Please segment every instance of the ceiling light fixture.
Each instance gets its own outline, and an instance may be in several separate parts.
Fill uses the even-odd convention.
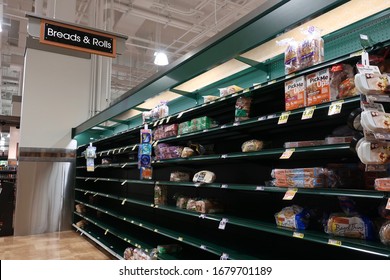
[[[169,64],[168,58],[166,54],[165,53],[161,51],[158,51],[154,53],[155,58],[154,60],[154,64],[155,64],[159,66],[164,66]]]

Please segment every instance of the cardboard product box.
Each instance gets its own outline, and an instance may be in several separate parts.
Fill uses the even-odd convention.
[[[285,82],[285,110],[288,111],[307,106],[306,105],[306,83],[305,78],[306,77],[302,76]]]
[[[331,101],[330,82],[330,76],[329,69],[327,68],[320,71],[310,74],[306,76],[306,92],[307,96],[306,98],[307,102],[307,106],[311,106]]]

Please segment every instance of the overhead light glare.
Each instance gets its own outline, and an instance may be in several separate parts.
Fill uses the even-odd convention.
[[[157,51],[159,52],[155,52],[154,55],[155,56],[154,63],[155,64],[159,66],[164,66],[169,64],[167,55],[163,52],[161,51]]]

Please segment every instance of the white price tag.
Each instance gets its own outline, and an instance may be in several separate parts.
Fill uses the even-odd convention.
[[[238,95],[238,93],[234,93],[233,95],[232,93],[232,97],[234,97]]]
[[[287,123],[290,113],[289,111],[287,112],[283,112],[280,116],[278,122],[278,124],[283,124]]]
[[[122,165],[121,168],[123,168],[128,164],[126,163]]]
[[[219,224],[218,229],[224,230],[228,221],[228,219],[226,218],[222,218]]]
[[[181,118],[183,116],[184,112],[183,110],[182,113],[181,111],[177,117],[177,119]]]
[[[389,198],[386,205],[386,209],[389,210],[390,210],[390,198]]]
[[[343,102],[345,101],[341,100],[338,100],[340,101],[332,102],[331,104],[328,111],[328,115],[332,115],[339,114],[341,111]]]
[[[227,127],[227,125],[225,124],[223,125],[219,128],[223,129]]]
[[[299,190],[296,188],[289,188],[286,192],[283,198],[283,200],[292,200],[297,192]]]
[[[158,125],[158,121],[155,121],[153,125],[153,127],[156,127]]]
[[[286,149],[281,156],[280,159],[289,159],[291,157],[295,150],[295,148],[289,148],[291,149]]]
[[[305,108],[305,109],[302,115],[302,120],[311,119],[313,116],[316,106],[311,106],[313,107],[309,107]]]
[[[137,145],[135,145],[132,147],[132,151],[134,151],[136,149]]]
[[[264,191],[265,189],[265,187],[263,186],[257,186],[256,189],[256,191]]]
[[[253,89],[255,90],[261,88],[261,84],[256,84],[258,85],[255,85]]]
[[[122,203],[120,204],[123,205],[124,205],[126,201],[126,199],[123,199]]]
[[[201,214],[200,213],[199,218],[205,219],[206,217],[206,215],[205,214]]]
[[[245,88],[243,91],[243,93],[246,93],[250,91],[250,89],[249,88]]]
[[[234,121],[233,126],[239,126],[240,124],[240,122],[235,122]]]
[[[262,121],[267,119],[267,117],[266,116],[262,116],[258,118],[258,121]]]
[[[228,184],[223,184],[222,183],[221,188],[228,188]]]
[[[101,178],[97,178],[93,181],[96,182]]]
[[[201,245],[200,247],[201,249],[206,250],[206,246],[205,245]]]
[[[162,118],[159,123],[159,125],[162,125],[165,119],[166,118]]]
[[[228,155],[226,154],[224,154],[220,156],[222,157],[220,158],[224,159],[228,157]]]
[[[107,228],[104,234],[104,235],[108,235],[107,234],[109,231]]]
[[[178,237],[179,242],[180,241],[183,241],[183,238],[182,237]]]
[[[169,122],[171,118],[171,116],[169,116],[168,118],[167,116],[166,123],[170,123]]]
[[[154,142],[153,147],[154,147],[158,144],[159,140],[158,140]]]

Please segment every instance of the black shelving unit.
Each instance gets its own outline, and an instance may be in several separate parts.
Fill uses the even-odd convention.
[[[313,115],[308,119],[302,119],[305,108],[290,111],[287,122],[280,123],[281,116],[285,114],[284,103],[284,82],[328,67],[337,63],[356,64],[360,58],[357,52],[342,55],[291,75],[273,75],[271,80],[210,102],[197,105],[148,124],[152,129],[161,124],[178,124],[198,117],[207,116],[217,121],[219,125],[208,129],[158,140],[153,145],[164,144],[186,146],[189,141],[203,145],[213,145],[213,153],[185,158],[153,160],[153,180],[140,180],[137,159],[140,126],[132,127],[92,142],[97,148],[96,164],[94,173],[87,172],[85,160],[82,154],[88,145],[79,145],[77,153],[74,203],[84,206],[85,213],[74,212],[74,227],[99,243],[116,257],[121,258],[126,246],[141,248],[149,252],[158,245],[175,243],[183,246],[182,254],[158,256],[162,259],[366,259],[390,259],[390,247],[383,245],[376,235],[371,241],[329,235],[324,231],[323,222],[326,213],[341,212],[338,197],[348,197],[354,200],[360,212],[374,219],[378,218],[378,206],[386,202],[390,197],[389,193],[377,191],[366,187],[359,159],[349,143],[295,148],[289,158],[283,158],[285,142],[319,140],[346,130],[348,117],[353,110],[360,107],[361,96],[355,96],[336,101],[342,108],[335,114],[329,114],[330,108],[334,106],[334,101],[316,105]],[[337,166],[341,164],[357,167],[357,179],[352,184],[342,183],[333,188],[297,188],[293,200],[283,200],[284,196],[290,188],[272,186],[271,170],[276,168],[326,167]],[[312,216],[308,230],[293,230],[276,226],[274,215],[283,208],[294,204],[300,205],[312,210]],[[225,207],[221,213],[204,214],[176,207],[176,199],[178,195],[197,198],[216,198]],[[169,181],[171,172],[178,171],[188,172],[192,175],[201,170],[210,170],[216,174],[215,182],[208,184]],[[239,122],[234,121],[234,107],[237,99],[243,96],[252,97],[250,119]],[[263,140],[265,144],[263,150],[247,153],[241,152],[241,143],[253,139]],[[163,186],[167,192],[167,204],[157,206],[154,201],[154,190],[155,186]],[[386,41],[373,46],[372,52],[390,44]],[[75,225],[80,220],[88,221],[84,229]],[[108,157],[112,162],[102,165],[101,160]]]
[[[88,223],[87,230],[103,235],[106,241],[117,249],[116,254],[120,256],[127,245],[150,250],[163,242],[167,244],[178,243],[191,248],[191,258],[265,259],[284,259],[288,256],[280,249],[288,244],[291,248],[312,247],[317,250],[303,249],[305,258],[309,257],[315,259],[328,258],[377,259],[390,257],[390,249],[377,241],[366,241],[331,236],[325,233],[318,223],[306,231],[296,231],[276,226],[273,215],[285,205],[299,204],[337,209],[337,196],[347,196],[355,199],[372,212],[375,207],[388,198],[388,193],[372,190],[336,188],[298,189],[293,202],[287,202],[282,199],[288,188],[270,186],[268,182],[272,168],[286,168],[316,166],[325,166],[329,163],[342,163],[357,164],[359,160],[348,143],[296,148],[289,159],[280,159],[285,150],[283,143],[287,141],[321,139],[331,134],[334,128],[345,125],[350,112],[360,106],[360,96],[343,99],[340,114],[327,115],[332,102],[317,105],[312,118],[308,120],[301,119],[305,108],[291,111],[287,123],[277,124],[283,109],[263,115],[253,115],[249,120],[238,123],[225,120],[233,118],[234,102],[241,95],[251,95],[254,100],[263,95],[262,88],[256,88],[194,108],[190,112],[169,118],[169,123],[202,116],[209,110],[219,122],[219,126],[205,130],[159,140],[153,144],[163,143],[184,146],[189,140],[202,144],[214,144],[214,153],[209,155],[153,161],[153,180],[139,180],[136,158],[139,129],[132,129],[124,133],[94,142],[97,149],[96,169],[92,174],[86,171],[85,160],[81,155],[86,146],[79,146],[76,173],[75,203],[85,205],[88,215],[75,212],[74,221],[85,219]],[[216,197],[225,203],[226,211],[219,214],[203,214],[176,208],[173,197],[178,193],[198,197]],[[203,169],[212,170],[217,176],[217,181],[211,184],[197,184],[190,182],[169,182],[169,173],[176,170],[195,172]],[[241,143],[252,138],[262,139],[268,144],[262,151],[246,153],[240,151]],[[153,192],[156,185],[166,186],[168,193],[168,205],[154,205]],[[279,110],[285,105],[279,95],[283,93],[278,83],[268,85],[275,90],[274,98],[280,101]],[[217,227],[223,218],[228,220],[226,229],[222,230]],[[254,102],[253,108],[255,112],[268,103]],[[113,163],[99,164],[100,160],[109,156]],[[225,112],[228,106],[230,115]],[[186,258],[185,254],[177,258]],[[222,113],[217,108],[223,108]]]

